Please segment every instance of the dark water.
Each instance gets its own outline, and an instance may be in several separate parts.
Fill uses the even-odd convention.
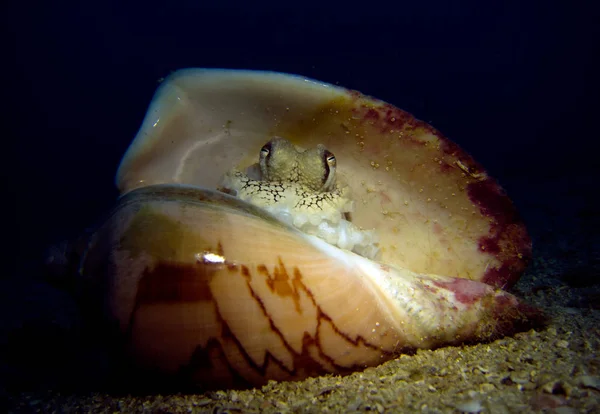
[[[26,2],[11,0],[3,5],[3,66],[10,71],[3,83],[6,116],[2,136],[10,149],[3,151],[4,204],[9,203],[4,229],[5,270],[2,274],[2,336],[29,320],[32,347],[56,334],[43,323],[69,326],[77,321],[77,311],[62,293],[37,280],[36,265],[49,244],[74,236],[98,219],[112,204],[117,194],[113,181],[119,160],[139,127],[158,80],[174,70],[186,67],[215,67],[261,69],[295,73],[352,88],[387,101],[430,123],[473,155],[504,185],[530,224],[535,241],[560,223],[574,231],[572,239],[593,238],[598,220],[597,198],[599,173],[597,128],[600,16],[591,2],[541,1],[464,1],[304,3],[223,1],[208,6],[199,1],[153,2],[92,1],[88,2]],[[593,241],[588,242],[588,253],[574,253],[583,268],[597,269]],[[27,360],[33,370],[41,366],[51,378],[52,362]],[[71,350],[63,344],[52,349],[68,360]],[[595,269],[582,276],[584,285],[593,281]],[[20,350],[8,347],[5,339],[0,344],[19,358]],[[19,377],[12,371],[0,371],[4,376]]]

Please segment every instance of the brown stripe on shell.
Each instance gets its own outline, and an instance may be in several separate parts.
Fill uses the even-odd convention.
[[[295,272],[294,279],[291,279],[294,289],[289,284],[290,278],[284,265],[279,256],[278,266],[275,266],[272,277],[268,269],[265,265],[261,265],[257,266],[257,271],[266,278],[268,285],[272,292],[282,297],[291,297],[294,301],[295,308],[298,313],[303,313],[300,307],[299,296],[297,289],[301,286],[300,278],[301,276],[299,271],[295,267]]]
[[[146,305],[171,303],[174,307],[185,302],[204,301],[214,303],[217,321],[220,326],[220,336],[209,338],[205,346],[197,345],[185,365],[179,368],[179,375],[208,386],[242,388],[266,383],[266,377],[273,378],[273,371],[280,380],[299,379],[331,372],[345,375],[365,365],[342,366],[324,352],[321,337],[325,330],[335,333],[339,340],[354,348],[366,347],[380,353],[382,361],[391,358],[391,353],[383,351],[360,336],[354,340],[342,332],[336,325],[333,319],[318,306],[312,293],[303,283],[301,270],[294,266],[291,277],[280,256],[276,265],[271,271],[266,265],[261,264],[252,269],[246,266],[232,263],[205,263],[185,264],[169,262],[156,263],[152,268],[146,268],[138,284],[138,289],[127,332],[130,340],[134,329],[136,313]],[[259,306],[272,331],[279,339],[283,347],[292,359],[292,369],[287,368],[285,363],[267,349],[262,364],[256,363],[230,328],[211,289],[210,280],[224,270],[229,277],[242,276],[245,280],[249,295]],[[302,313],[298,292],[304,291],[317,311],[317,326],[314,335],[304,331],[301,352],[296,352],[275,323],[261,298],[252,287],[251,281],[262,278],[272,293],[279,296],[292,298],[296,312]],[[236,368],[227,357],[228,351],[239,354],[243,363]],[[215,250],[227,257],[220,243]]]
[[[306,293],[313,305],[317,310],[317,328],[314,342],[323,358],[327,359],[332,366],[338,371],[342,371],[347,368],[343,367],[330,358],[323,352],[321,344],[319,340],[321,324],[325,322],[329,324],[334,332],[344,340],[356,347],[363,346],[380,352],[383,354],[391,354],[370,343],[360,335],[354,340],[342,332],[335,324],[332,318],[321,309],[317,304],[311,291],[302,281],[302,274],[298,268],[294,266],[294,278],[292,279],[293,289],[287,285],[283,288],[282,284],[290,280],[290,278],[281,257],[278,257],[278,266],[275,266],[272,277],[265,265],[261,265],[257,266],[258,273],[261,274],[267,278],[267,284],[271,289],[272,292],[280,296],[290,296],[293,298],[297,312],[302,313],[300,307],[298,290],[302,290]],[[269,319],[272,328],[281,338],[290,352],[295,353],[282,333],[275,325],[272,318],[268,313],[262,301],[250,286],[251,278],[251,274],[245,266],[242,266],[242,273],[247,280],[248,287],[251,291],[253,296],[260,304],[265,316]]]

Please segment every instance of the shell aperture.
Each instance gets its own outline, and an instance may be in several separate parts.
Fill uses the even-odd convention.
[[[354,205],[349,187],[336,178],[337,161],[334,155],[321,144],[301,152],[290,141],[277,136],[264,145],[260,151],[259,162],[261,173],[261,180],[251,179],[247,174],[235,168],[226,173],[221,183],[223,189],[234,194],[239,198],[266,210],[285,222],[294,226],[308,234],[314,235],[336,246],[356,253],[370,259],[377,259],[380,251],[377,245],[377,236],[374,230],[362,230],[347,219],[347,214],[353,211]]]

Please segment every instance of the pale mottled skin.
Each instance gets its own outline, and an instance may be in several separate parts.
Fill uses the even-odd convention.
[[[340,218],[342,213],[351,211],[352,205],[350,198],[350,192],[348,186],[339,186],[336,182],[336,161],[334,155],[322,145],[303,151],[299,150],[287,140],[277,137],[266,143],[260,151],[259,162],[262,180],[253,180],[244,172],[234,169],[226,174],[222,184],[226,189],[235,191],[237,196],[242,199],[258,206],[265,207],[273,206],[289,208],[291,213],[318,213],[336,221]]]
[[[263,181],[271,181],[295,183],[312,190],[321,192],[334,190],[336,179],[336,160],[334,155],[321,144],[314,148],[303,151],[299,150],[290,142],[283,138],[275,137],[261,148],[259,162]]]

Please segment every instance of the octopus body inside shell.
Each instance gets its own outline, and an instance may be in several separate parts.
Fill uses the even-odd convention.
[[[348,218],[354,207],[350,189],[336,174],[337,161],[334,155],[322,145],[303,151],[284,138],[276,137],[261,147],[258,164],[252,166],[245,172],[235,168],[226,173],[221,183],[222,190],[234,194],[241,199],[264,209],[285,222],[293,225],[305,233],[316,236],[335,246],[351,251],[370,259],[377,259],[380,252],[375,231],[361,229],[352,223]]]

